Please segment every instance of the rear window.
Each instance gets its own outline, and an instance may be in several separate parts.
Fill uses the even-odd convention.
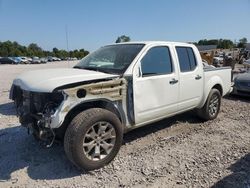
[[[197,64],[195,56],[192,48],[188,47],[176,47],[176,49],[178,57],[180,68],[181,72],[185,72],[192,71],[196,68]]]

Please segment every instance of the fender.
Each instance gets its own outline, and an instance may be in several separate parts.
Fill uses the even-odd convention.
[[[52,119],[51,124],[51,128],[58,128],[63,124],[68,124],[73,118],[76,114],[85,110],[91,108],[95,107],[100,108],[106,109],[116,114],[120,120],[122,125],[126,125],[126,117],[125,113],[122,108],[122,104],[121,101],[111,101],[107,99],[101,98],[99,99],[95,99],[91,100],[83,101],[75,105],[70,107],[65,110],[64,106],[68,104],[61,104],[61,105],[57,110],[53,116]]]
[[[203,98],[202,99],[200,105],[197,107],[199,108],[203,107],[211,90],[213,88],[217,88],[220,92],[222,97],[224,94],[223,89],[222,85],[223,87],[223,82],[221,78],[218,76],[213,76],[213,77],[209,79],[205,85]]]

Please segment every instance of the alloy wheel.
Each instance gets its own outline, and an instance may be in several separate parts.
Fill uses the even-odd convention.
[[[113,126],[108,122],[102,121],[96,123],[89,128],[84,137],[83,142],[83,151],[87,158],[93,161],[98,161],[103,159],[107,157],[110,153],[114,147],[116,140],[116,132]]]
[[[219,107],[219,96],[215,94],[211,97],[211,99],[209,103],[209,113],[211,116],[215,116],[218,111]]]

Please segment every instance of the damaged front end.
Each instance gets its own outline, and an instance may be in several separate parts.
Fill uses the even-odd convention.
[[[10,92],[10,99],[14,100],[14,101],[21,125],[28,129],[28,133],[32,133],[34,136],[36,138],[43,141],[48,147],[52,145],[54,141],[55,137],[55,133],[51,127],[51,121],[56,110],[60,105],[64,99],[64,96],[62,92],[45,93],[39,92],[34,92],[23,90],[18,86],[13,85]]]
[[[100,80],[96,80],[91,83],[82,83],[77,86],[71,86],[56,88],[52,93],[26,91],[15,85],[12,86],[10,94],[10,98],[14,100],[21,125],[28,128],[28,132],[31,132],[34,136],[40,140],[44,141],[48,147],[52,145],[55,139],[56,134],[54,133],[58,130],[60,133],[60,128],[64,121],[68,113],[73,109],[78,106],[89,105],[86,103],[96,101],[105,100],[111,102],[104,107],[108,108],[113,105],[116,111],[120,114],[124,114],[122,108],[126,109],[127,89],[127,81],[123,78],[115,78],[117,79]],[[121,115],[122,122],[125,124],[126,120],[126,115]]]

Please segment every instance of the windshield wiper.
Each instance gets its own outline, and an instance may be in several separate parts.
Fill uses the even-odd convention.
[[[83,67],[83,69],[88,70],[98,71],[99,73],[99,69],[95,67]]]
[[[88,70],[99,71],[99,69],[94,67],[83,67],[79,66],[75,66],[72,68],[83,69]]]
[[[79,66],[74,66],[73,68],[81,69],[83,68]]]
[[[95,67],[85,67],[75,66],[74,68],[82,69],[94,71],[100,72],[109,73],[109,72],[99,68]]]

